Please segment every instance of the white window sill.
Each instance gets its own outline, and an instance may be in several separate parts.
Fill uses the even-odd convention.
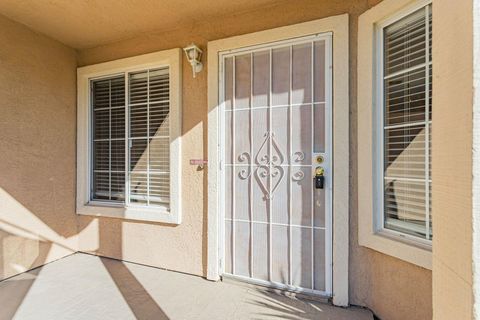
[[[121,205],[110,204],[106,205],[103,203],[90,203],[85,205],[77,207],[77,214],[82,215],[100,217],[118,218],[123,219],[148,222],[158,222],[172,224],[181,224],[177,216],[173,214],[166,208],[159,207],[157,208],[136,207],[132,206],[128,207]]]
[[[365,235],[359,234],[359,244],[374,250],[394,257],[408,262],[426,269],[432,270],[432,255],[431,246],[420,241],[412,240],[406,237],[387,230],[383,230],[376,233]]]

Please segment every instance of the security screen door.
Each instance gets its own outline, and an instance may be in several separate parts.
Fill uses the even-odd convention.
[[[304,38],[221,53],[220,83],[222,147],[221,152],[223,224],[224,245],[221,266],[224,277],[234,277],[255,283],[298,291],[327,295],[331,295],[331,227],[332,223],[331,196],[333,176],[331,168],[331,34],[323,34]],[[315,181],[316,169],[324,169],[324,188],[317,188]]]

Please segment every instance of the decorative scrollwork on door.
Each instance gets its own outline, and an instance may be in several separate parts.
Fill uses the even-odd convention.
[[[305,158],[305,153],[303,152],[298,151],[293,154],[294,158],[293,161],[298,162],[300,162],[304,160]]]
[[[250,164],[247,169],[243,169],[238,172],[238,177],[243,180],[248,179],[252,174],[252,169],[256,180],[264,194],[264,199],[272,199],[274,194],[282,180],[285,174],[285,170],[281,165],[284,163],[285,157],[277,141],[276,140],[274,132],[266,131],[264,135],[264,139],[259,149],[254,158],[255,160],[255,164],[251,163],[251,156],[249,152],[244,152],[238,155],[237,160],[241,163]],[[254,170],[253,165],[258,165]]]
[[[264,194],[264,199],[272,199],[285,174],[285,171],[283,167],[279,166],[272,167],[268,166],[260,166],[255,169],[254,172],[255,177],[262,190]]]
[[[292,176],[292,180],[296,181],[300,181],[304,179],[305,175],[303,171],[299,171],[295,172]]]
[[[240,154],[239,153],[238,160],[241,163],[249,163],[250,161],[250,157],[251,157],[249,153],[248,152],[244,152]]]
[[[242,169],[238,174],[239,178],[243,180],[245,180],[249,178],[250,177],[252,168],[249,166],[248,165],[247,169]],[[244,163],[249,164],[251,156],[250,155],[248,152],[243,152],[238,156],[238,160],[240,163]]]
[[[285,158],[283,153],[280,147],[275,138],[275,133],[270,131],[266,131],[264,135],[264,139],[255,157],[256,164],[261,165],[274,165],[274,166],[283,164]],[[269,154],[269,145],[271,145],[271,154]]]
[[[250,166],[248,170],[244,169],[240,170],[238,174],[239,178],[243,180],[245,180],[249,178],[251,174],[251,171]]]

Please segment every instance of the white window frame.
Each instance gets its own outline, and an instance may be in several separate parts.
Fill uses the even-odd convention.
[[[428,269],[432,269],[431,241],[386,228],[384,227],[383,190],[383,137],[384,133],[383,126],[383,28],[420,9],[432,3],[432,0],[385,0],[360,16],[359,20],[358,43],[358,74],[357,78],[358,98],[358,192],[359,244]]]
[[[384,145],[385,133],[384,126],[385,109],[384,100],[385,96],[384,79],[384,36],[384,29],[407,16],[419,10],[423,9],[431,3],[431,0],[419,1],[413,5],[407,7],[396,14],[376,24],[376,73],[376,96],[378,109],[374,110],[376,128],[381,125],[382,129],[376,132],[376,140],[374,148],[376,157],[374,160],[374,166],[377,171],[374,176],[378,179],[375,183],[376,190],[376,194],[382,193],[382,197],[378,196],[375,211],[375,227],[377,232],[394,237],[400,237],[406,241],[430,248],[432,241],[391,229],[385,228],[384,197],[384,170],[385,153]],[[428,137],[428,132],[430,125],[426,125],[426,131],[425,136]],[[426,91],[428,92],[428,78],[427,77]],[[428,203],[428,193],[426,193],[426,200]],[[428,95],[424,98],[428,101],[429,97]],[[426,162],[428,159],[428,155],[426,155]],[[425,67],[428,67],[427,61]],[[427,219],[426,223],[430,222]],[[428,48],[426,53],[428,55]]]
[[[182,53],[180,49],[172,49],[143,55],[77,68],[77,189],[76,212],[80,215],[99,216],[176,224],[181,224],[181,131],[182,125],[181,100],[182,96],[181,87],[181,63]],[[92,139],[91,132],[91,99],[90,84],[91,80],[110,76],[149,69],[155,69],[169,66],[170,96],[170,111],[169,115],[170,131],[170,202],[169,207],[141,207],[124,203],[115,203],[90,200],[91,184],[91,143]]]

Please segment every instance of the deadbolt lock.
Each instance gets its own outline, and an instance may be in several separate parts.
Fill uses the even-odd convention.
[[[325,171],[323,167],[317,167],[315,170],[315,178],[314,176],[315,182],[315,188],[318,189],[323,189],[324,187],[324,183],[325,177],[324,175]]]
[[[323,156],[319,155],[316,157],[316,161],[319,165],[320,164],[324,162],[324,160]]]

